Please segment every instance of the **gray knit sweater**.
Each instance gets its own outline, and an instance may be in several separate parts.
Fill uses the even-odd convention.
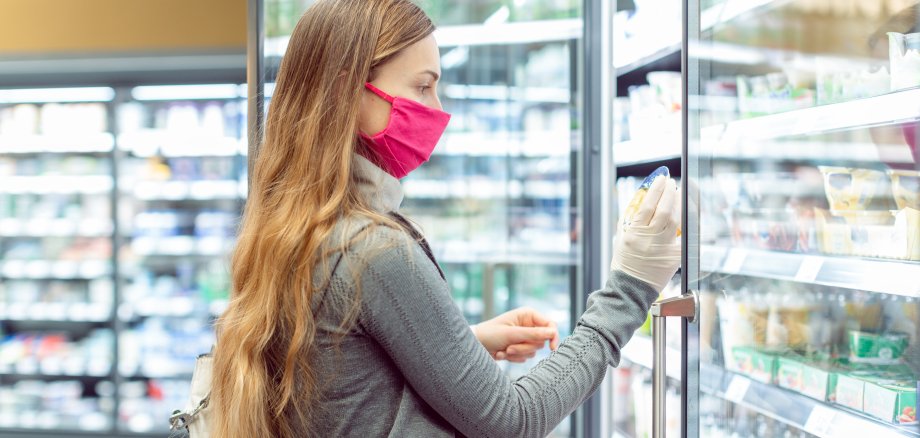
[[[597,389],[608,367],[620,362],[620,351],[643,321],[657,293],[650,285],[615,271],[603,289],[590,295],[587,308],[571,335],[548,357],[535,366],[526,376],[513,380],[506,376],[473,334],[434,264],[406,231],[377,226],[368,234],[353,243],[345,254],[338,254],[328,260],[329,269],[334,268],[331,285],[321,294],[315,294],[314,308],[317,320],[317,347],[312,363],[322,386],[322,408],[314,428],[323,436],[360,437],[544,437]],[[397,210],[403,195],[398,181],[360,157],[357,163],[362,193],[375,209],[385,212]],[[337,228],[336,236],[353,236],[368,225],[357,219],[343,219]],[[340,323],[357,293],[360,297],[356,322],[344,330]],[[360,273],[360,286],[352,279]]]

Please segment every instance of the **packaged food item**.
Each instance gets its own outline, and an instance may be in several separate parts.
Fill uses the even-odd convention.
[[[794,214],[790,211],[778,209],[733,209],[732,214],[732,236],[735,244],[756,248],[783,251],[792,251],[796,250],[799,237],[799,232]]]
[[[888,174],[891,180],[891,185],[894,198],[898,209],[910,208],[920,210],[920,172],[903,170],[888,170]]]
[[[895,32],[889,32],[889,58],[891,70],[891,89],[894,90],[909,88],[920,85],[920,33],[903,34]]]
[[[882,199],[885,191],[883,183],[884,173],[875,170],[824,166],[818,166],[824,177],[825,193],[832,211],[857,210],[866,210],[877,199]]]
[[[750,347],[735,347],[732,351],[734,359],[734,368],[733,370],[745,375],[752,379],[765,383],[772,383],[774,379],[774,375],[776,367],[777,355],[771,352]]]
[[[900,424],[917,424],[917,394],[916,381],[906,380],[897,380],[895,381],[866,382],[864,390],[864,412],[885,421]]]
[[[871,219],[863,217],[850,216],[850,221],[843,215],[835,216],[829,211],[817,208],[815,210],[816,231],[820,251],[827,254],[914,260],[920,260],[920,211],[908,207],[894,213],[894,220],[884,224],[872,224],[878,217]]]
[[[863,410],[864,394],[866,381],[858,377],[861,375],[866,376],[872,375],[869,371],[860,373],[842,373],[838,375],[834,393],[835,395],[834,399],[837,404],[861,411]]]
[[[787,295],[780,298],[778,297],[766,300],[771,303],[768,316],[766,335],[766,347],[774,349],[783,349],[804,350],[809,344],[810,338],[809,321],[812,308],[798,296]]]
[[[634,216],[638,213],[639,209],[647,194],[649,189],[658,176],[670,177],[669,169],[665,166],[661,166],[651,173],[641,184],[638,190],[626,208],[623,213],[623,224],[627,225],[632,221]]]
[[[777,361],[776,380],[777,385],[803,394],[821,401],[835,401],[838,374],[847,370],[840,362],[821,355],[804,356],[796,355],[780,356]]]
[[[861,331],[853,330],[848,333],[849,338],[850,356],[850,360],[855,363],[884,364],[893,364],[898,363],[904,351],[908,345],[909,335],[901,333],[887,333],[879,334]]]
[[[722,343],[722,349],[726,368],[735,370],[739,368],[735,360],[734,349],[741,347],[765,347],[769,306],[763,300],[748,300],[742,295],[741,299],[731,296],[718,299],[716,303],[718,310]]]

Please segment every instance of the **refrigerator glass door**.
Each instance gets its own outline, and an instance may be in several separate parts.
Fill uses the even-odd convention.
[[[691,1],[688,72],[689,150],[687,165],[689,261],[686,266],[689,286],[701,293],[701,319],[698,329],[698,349],[691,348],[690,373],[698,372],[698,385],[689,387],[688,404],[697,417],[688,419],[688,436],[917,436],[917,384],[920,313],[920,196],[917,133],[920,111],[920,40],[917,2],[889,1],[858,2],[801,0]]]

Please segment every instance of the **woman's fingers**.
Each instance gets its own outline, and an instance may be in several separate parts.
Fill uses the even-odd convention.
[[[666,183],[669,178],[663,176],[659,176],[654,181],[650,187],[638,211],[632,221],[635,225],[644,226],[648,225],[657,209],[660,199],[665,190]]]
[[[679,210],[679,195],[675,181],[669,178],[666,178],[665,186],[653,215],[649,223],[649,227],[655,232],[665,231],[673,224],[672,219],[675,210]],[[673,230],[676,232],[676,228]]]

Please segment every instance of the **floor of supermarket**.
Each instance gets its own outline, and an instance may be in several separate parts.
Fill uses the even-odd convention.
[[[550,437],[920,437],[917,394],[920,384],[920,108],[920,0],[412,0],[436,27],[435,95],[410,99],[361,91],[407,132],[444,121],[431,109],[435,100],[451,118],[430,153],[420,144],[427,134],[368,136],[358,144],[396,155],[370,162],[372,179],[396,182],[399,210],[424,237],[422,256],[434,259],[455,313],[463,316],[505,380],[524,388],[565,357],[544,340],[496,347],[484,336],[521,329],[553,328],[564,345],[576,345],[590,321],[581,319],[618,267],[623,272],[625,244],[637,230],[635,206],[653,190],[648,175],[666,171],[676,181],[680,239],[655,242],[659,256],[680,244],[680,269],[658,295],[661,301],[624,345],[608,343],[615,358],[597,385],[545,431]],[[170,416],[201,401],[191,385],[197,359],[216,345],[215,325],[235,304],[233,258],[258,173],[254,169],[273,109],[293,87],[282,80],[282,63],[303,48],[301,18],[313,5],[352,6],[349,22],[365,19],[358,11],[403,0],[160,0],[155,2],[3,0],[0,15],[0,437],[152,437],[170,434]],[[426,400],[424,389],[413,388],[454,433],[483,436],[439,409],[450,392]],[[629,321],[627,305],[613,318],[617,328]],[[404,173],[405,160],[421,165]]]

